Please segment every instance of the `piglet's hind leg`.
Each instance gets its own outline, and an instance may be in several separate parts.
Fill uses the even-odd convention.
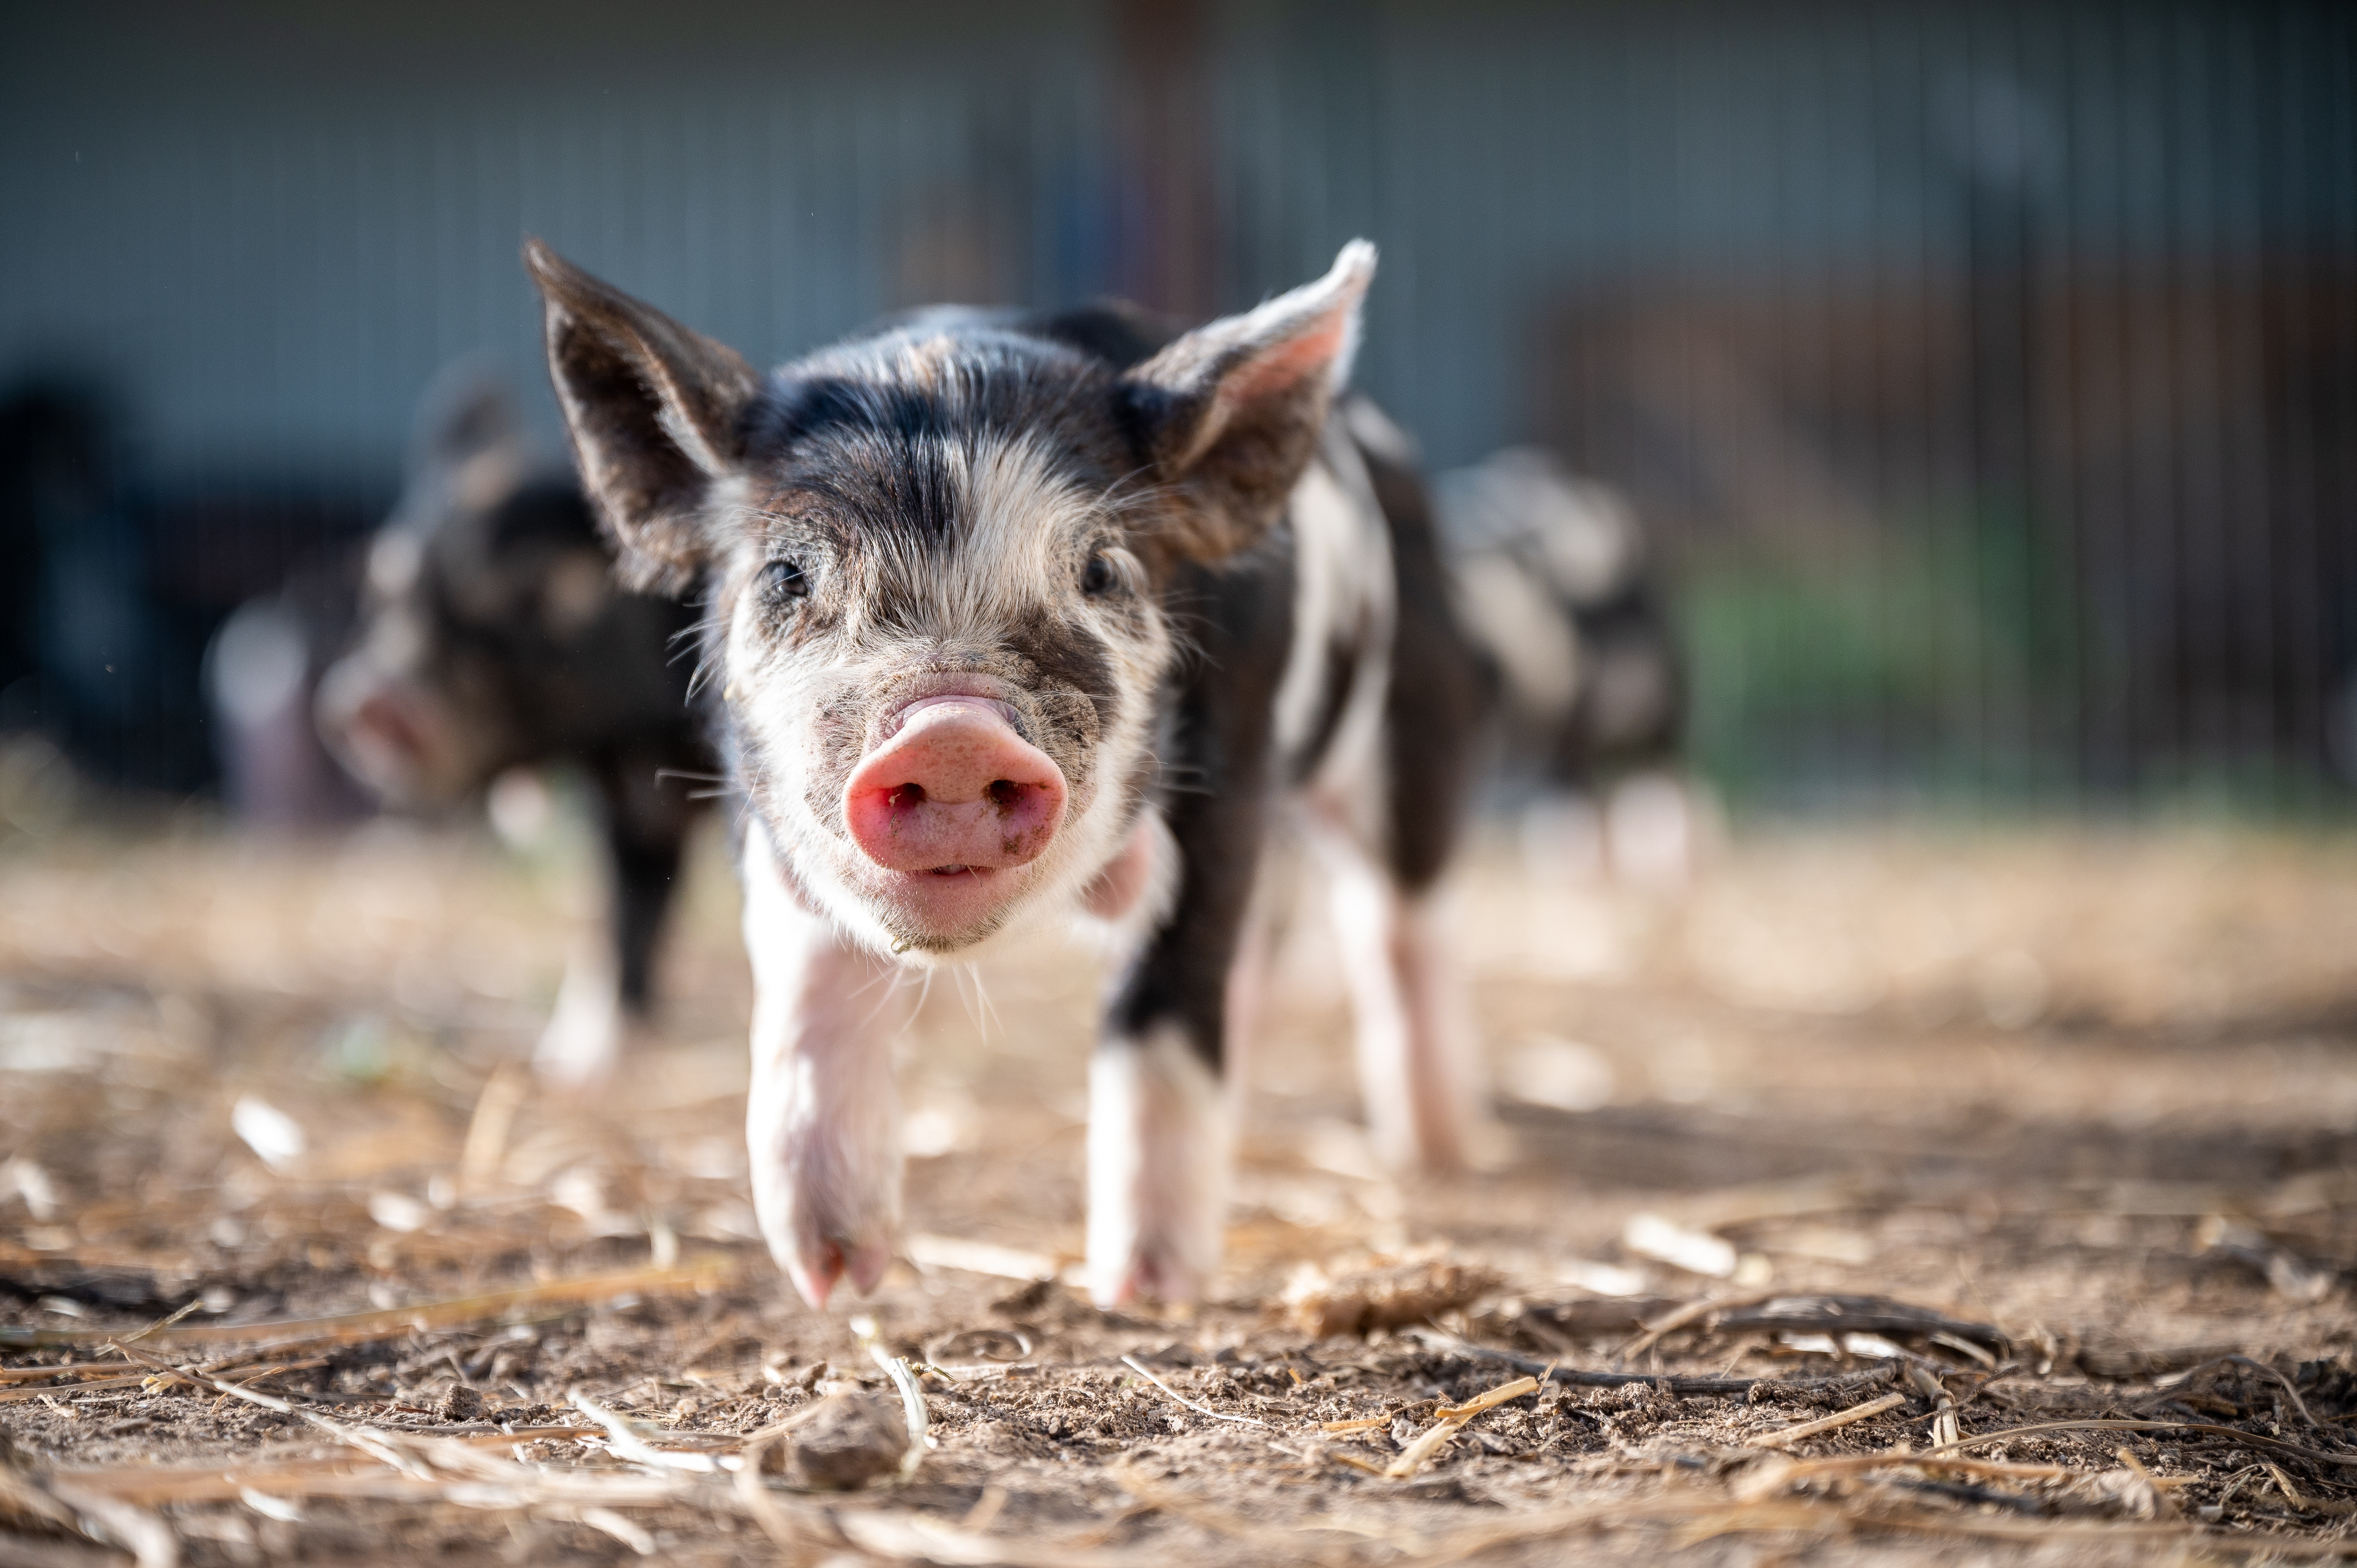
[[[1392,1165],[1442,1173],[1467,1166],[1481,1098],[1480,1075],[1467,1009],[1433,894],[1407,895],[1378,862],[1340,831],[1318,834],[1322,860],[1329,875],[1332,917],[1353,1009],[1357,1061],[1370,1125],[1379,1155]]]

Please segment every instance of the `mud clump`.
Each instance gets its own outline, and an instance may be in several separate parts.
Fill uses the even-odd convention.
[[[899,1467],[908,1450],[909,1436],[902,1411],[897,1403],[863,1393],[840,1393],[829,1396],[788,1432],[764,1457],[763,1468],[783,1476],[791,1484],[817,1490],[850,1490]]]

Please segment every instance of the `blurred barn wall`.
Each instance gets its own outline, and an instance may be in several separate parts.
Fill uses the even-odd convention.
[[[0,668],[0,724],[50,723],[114,663],[111,741],[79,743],[101,772],[183,789],[201,782],[192,650],[228,607],[371,520],[395,485],[414,398],[449,359],[482,353],[533,388],[554,442],[517,242],[532,232],[759,360],[780,359],[899,306],[939,297],[1049,304],[1114,291],[1189,313],[1243,304],[1320,269],[1352,233],[1385,247],[1361,378],[1448,466],[1534,438],[1628,489],[1664,531],[1696,660],[1698,757],[1746,800],[2110,800],[2212,786],[2263,806],[2318,801],[2357,641],[2357,26],[2343,7],[2300,4],[1976,5],[1036,4],[404,6],[348,15],[291,5],[25,10],[0,25],[0,383],[93,409],[112,543],[0,475],[0,524],[70,559]],[[77,605],[113,592],[118,621],[156,620],[114,660]]]

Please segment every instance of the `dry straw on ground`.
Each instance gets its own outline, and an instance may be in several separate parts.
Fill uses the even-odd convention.
[[[857,1322],[794,1305],[751,1234],[741,1151],[743,978],[725,878],[701,875],[669,964],[673,1007],[608,1100],[554,1101],[518,1069],[592,896],[579,868],[381,830],[344,846],[253,846],[198,834],[0,844],[0,1563],[530,1562],[1430,1564],[1592,1560],[2134,1563],[2357,1556],[2357,1357],[2349,1297],[2357,1222],[2357,1010],[2342,934],[2357,928],[2357,845],[2159,833],[2094,840],[1770,839],[1744,845],[1686,896],[1630,895],[1480,864],[1458,895],[1484,1036],[1501,1045],[1500,1169],[1448,1183],[1394,1183],[1356,1130],[1332,954],[1296,920],[1257,1049],[1227,1279],[1198,1311],[1098,1313],[1057,1281],[1076,1259],[1082,1070],[1092,976],[1048,950],[935,984],[909,1044],[910,1252]],[[1523,1059],[1580,1068],[1587,1110],[1513,1075]]]

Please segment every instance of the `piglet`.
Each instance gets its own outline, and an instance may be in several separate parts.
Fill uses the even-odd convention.
[[[716,766],[688,702],[694,609],[666,597],[624,591],[612,580],[611,553],[575,477],[535,466],[511,400],[497,383],[460,369],[427,396],[403,497],[369,547],[359,624],[350,647],[320,679],[314,712],[330,752],[387,806],[408,811],[442,811],[479,796],[506,769],[569,762],[587,779],[600,811],[611,887],[609,951],[580,957],[569,970],[537,1059],[544,1073],[568,1084],[594,1083],[608,1074],[632,1024],[650,1008],[653,954],[703,786]]]
[[[901,1167],[888,1041],[909,1003],[895,974],[976,958],[1024,926],[1078,919],[1119,953],[1089,1082],[1087,1272],[1098,1302],[1198,1297],[1217,1274],[1232,1118],[1222,1078],[1248,1032],[1258,957],[1260,864],[1275,813],[1297,811],[1330,875],[1374,1139],[1398,1163],[1446,1169],[1466,1159],[1476,1081],[1433,892],[1456,837],[1485,685],[1452,619],[1423,489],[1379,413],[1343,395],[1375,252],[1353,242],[1324,277],[1245,313],[1179,334],[1121,306],[1049,315],[952,308],[921,312],[760,375],[738,356],[532,242],[524,261],[544,298],[548,360],[583,478],[633,585],[698,593],[706,607],[702,653],[740,828],[745,937],[756,979],[748,1126],[755,1205],[772,1253],[807,1301],[822,1305],[843,1279],[870,1290],[895,1256]]]

